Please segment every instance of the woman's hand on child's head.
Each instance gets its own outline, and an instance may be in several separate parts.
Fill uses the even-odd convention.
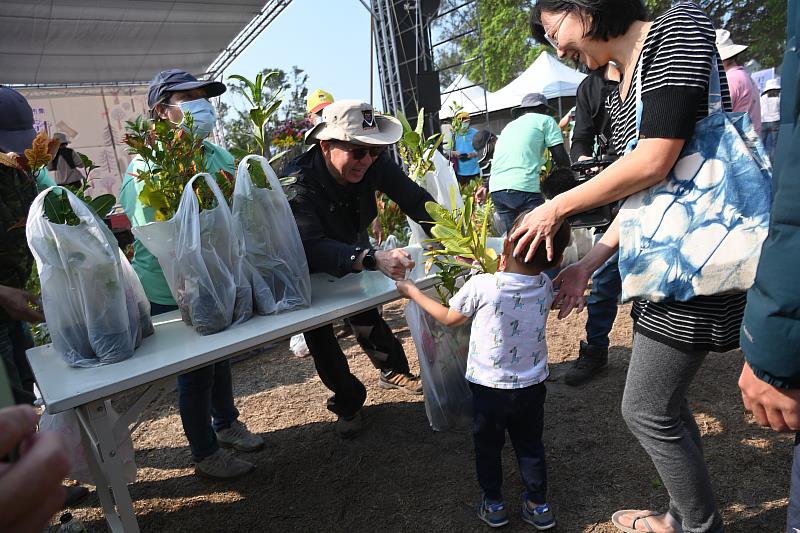
[[[412,280],[400,280],[396,282],[396,286],[398,291],[403,297],[407,298],[411,298],[411,293],[418,288]]]
[[[553,308],[560,308],[558,316],[559,320],[565,318],[571,313],[573,309],[579,314],[585,306],[585,299],[584,295],[591,273],[586,270],[580,262],[564,267],[553,281],[553,286],[559,288],[553,303]]]
[[[514,257],[521,257],[529,243],[531,244],[524,259],[528,263],[532,259],[537,247],[543,243],[546,247],[548,260],[553,260],[553,239],[563,221],[557,214],[556,200],[544,203],[525,215],[522,221],[510,236],[510,241],[516,244],[513,253]]]

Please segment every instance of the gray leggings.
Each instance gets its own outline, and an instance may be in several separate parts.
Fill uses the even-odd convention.
[[[681,351],[636,333],[622,402],[622,415],[629,428],[651,458],[670,497],[670,513],[681,523],[685,532],[699,533],[722,531],[722,523],[704,459],[700,434],[685,397],[689,386],[708,352],[702,351]]]

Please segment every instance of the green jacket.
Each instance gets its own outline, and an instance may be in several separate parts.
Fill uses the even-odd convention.
[[[763,245],[754,287],[750,289],[741,332],[741,346],[749,365],[760,379],[781,388],[800,388],[800,284],[797,279],[797,267],[800,250],[800,160],[795,152],[800,144],[800,130],[797,123],[800,98],[797,87],[800,61],[797,50],[800,27],[800,11],[796,2],[789,2],[787,14],[787,43],[782,70],[781,113],[779,137],[774,163],[773,186],[774,196],[768,237]]]

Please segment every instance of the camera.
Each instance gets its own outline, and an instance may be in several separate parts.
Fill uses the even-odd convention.
[[[541,182],[541,192],[546,199],[550,199],[579,185],[594,177],[616,160],[617,156],[604,156],[600,158],[595,158],[576,162],[569,168],[554,168]],[[616,203],[605,205],[567,217],[572,228],[601,228],[610,224],[616,214]]]

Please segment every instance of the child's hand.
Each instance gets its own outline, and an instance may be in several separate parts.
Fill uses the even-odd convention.
[[[412,298],[411,293],[418,290],[415,284],[412,280],[400,280],[396,282],[397,290],[403,297],[408,298]]]
[[[558,316],[559,320],[565,318],[575,309],[576,313],[580,313],[585,306],[585,302],[584,293],[588,284],[591,273],[586,271],[582,264],[578,262],[563,269],[553,281],[554,287],[558,287],[559,291],[554,300],[552,308],[560,308]]]

